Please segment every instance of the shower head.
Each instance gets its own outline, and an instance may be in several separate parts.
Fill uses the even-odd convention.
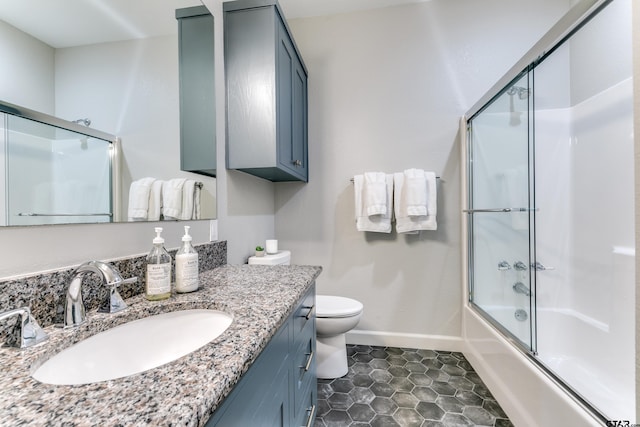
[[[73,123],[82,124],[85,126],[89,127],[91,123],[91,121],[89,118],[86,118],[82,119],[78,119],[73,121]]]
[[[529,97],[531,93],[531,89],[523,87],[517,86],[513,86],[508,89],[506,93],[511,96],[517,94],[519,99],[523,100]]]

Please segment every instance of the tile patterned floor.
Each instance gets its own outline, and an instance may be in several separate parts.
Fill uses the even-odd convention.
[[[314,427],[350,427],[361,426],[384,427],[487,426],[504,427],[513,425],[471,366],[461,353],[438,351],[347,345],[349,370],[345,377],[332,380],[318,380],[318,412]]]

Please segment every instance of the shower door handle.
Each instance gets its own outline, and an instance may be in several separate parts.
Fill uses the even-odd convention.
[[[489,208],[487,209],[466,209],[462,212],[470,214],[474,213],[501,213],[518,212],[522,212],[537,211],[537,208]]]

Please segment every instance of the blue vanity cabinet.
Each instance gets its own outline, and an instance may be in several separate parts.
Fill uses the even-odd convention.
[[[226,99],[227,105],[227,167],[274,181],[308,181],[308,138],[307,71],[276,0],[237,0],[224,3]]]
[[[269,343],[207,423],[207,427],[255,427],[259,426],[272,427],[295,427],[313,425],[317,398],[317,380],[315,368],[315,285],[313,285],[301,299],[294,311],[276,333]]]
[[[216,146],[214,68],[214,24],[213,17],[205,6],[176,9],[176,17],[178,21],[179,65],[180,133],[180,158],[181,170],[216,177]]]

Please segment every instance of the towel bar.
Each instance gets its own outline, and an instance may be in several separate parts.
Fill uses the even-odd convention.
[[[440,182],[445,182],[440,176],[436,176],[436,179],[442,181]],[[350,181],[352,183],[354,182],[354,178],[351,178]]]

